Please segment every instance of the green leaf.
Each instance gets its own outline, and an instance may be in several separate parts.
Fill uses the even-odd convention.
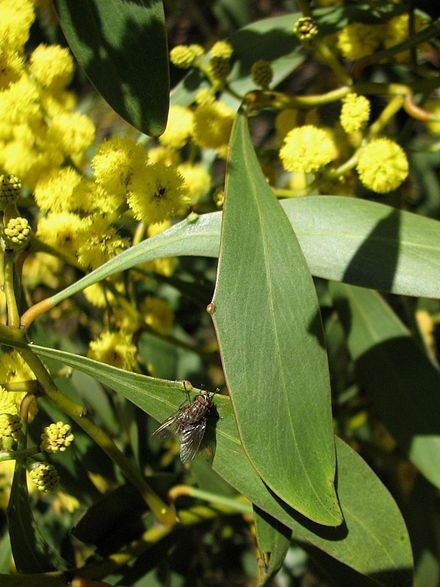
[[[55,564],[59,562],[59,557],[54,555],[49,546],[41,535],[35,522],[30,505],[26,479],[26,467],[23,461],[16,461],[13,480],[7,513],[10,541],[15,564],[18,572],[23,573],[33,573],[53,570]],[[65,564],[62,568],[67,568]]]
[[[292,534],[291,530],[269,515],[258,508],[254,506],[254,511],[256,532],[256,536],[259,549],[264,558],[265,568],[264,580],[261,585],[266,585],[270,580],[279,570],[283,563],[290,545],[291,536]]]
[[[231,485],[261,509],[293,530],[298,539],[310,542],[328,554],[361,573],[370,575],[384,573],[386,577],[378,583],[388,587],[405,587],[411,583],[412,556],[408,535],[401,515],[389,492],[364,461],[340,439],[336,443],[338,466],[338,494],[344,517],[344,524],[336,528],[324,527],[307,520],[274,496],[258,476],[241,447],[229,399],[217,394],[214,401],[219,417],[215,424],[210,423],[211,432],[215,432],[215,452],[212,464],[213,469]],[[39,356],[56,360],[90,375],[128,399],[160,422],[181,407],[184,388],[181,382],[170,382],[128,372],[78,355],[34,345],[29,346]]]
[[[337,284],[331,284],[331,290],[335,300],[335,304],[347,335],[348,345],[352,356],[356,363],[356,369],[360,382],[366,389],[385,425],[416,467],[436,486],[440,488],[440,427],[438,417],[440,410],[440,374],[411,336],[409,332],[385,301],[374,291]]]
[[[98,91],[114,110],[129,123],[142,132],[156,136],[163,132],[167,121],[169,82],[167,46],[162,2],[158,0],[87,0],[80,2],[76,0],[56,0],[56,6],[62,29],[76,58]]]
[[[245,116],[238,115],[232,132],[220,257],[212,315],[217,334],[225,375],[243,446],[251,462],[264,482],[284,501],[310,519],[323,524],[337,526],[342,520],[333,484],[335,473],[335,454],[328,367],[317,299],[313,281],[290,223],[266,182],[252,147]]]
[[[292,225],[311,273],[315,276],[405,295],[440,298],[440,222],[407,212],[402,212],[388,206],[353,198],[334,196],[311,196],[282,201],[281,204]],[[127,250],[52,297],[54,304],[58,303],[89,286],[115,273],[158,258],[173,256],[197,256],[218,257],[221,223],[221,212],[216,212],[186,219],[167,230],[144,241]]]

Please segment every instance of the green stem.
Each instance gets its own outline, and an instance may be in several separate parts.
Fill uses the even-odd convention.
[[[12,451],[0,451],[0,462],[11,460],[24,460],[33,455],[41,452],[39,447],[32,447],[20,450]]]
[[[168,496],[174,501],[180,496],[187,496],[204,500],[215,505],[215,506],[220,505],[236,510],[238,513],[249,514],[253,513],[252,507],[249,501],[245,497],[231,498],[198,489],[195,487],[187,485],[176,485],[169,491]]]
[[[8,325],[13,327],[18,328],[20,324],[20,320],[18,310],[14,286],[14,273],[15,253],[9,251],[5,251],[4,256],[4,288],[6,300],[7,310]]]
[[[377,120],[370,126],[368,133],[368,140],[380,134],[385,127],[399,110],[401,109],[405,101],[405,97],[400,95],[393,97],[381,113]]]
[[[35,380],[27,380],[23,381],[4,383],[0,383],[1,387],[3,387],[6,391],[11,392],[27,392],[32,393],[35,395],[39,394],[40,388],[38,382]]]

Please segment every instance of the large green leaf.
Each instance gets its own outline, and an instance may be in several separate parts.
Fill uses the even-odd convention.
[[[328,367],[317,298],[312,279],[291,225],[263,176],[251,142],[245,116],[238,115],[232,132],[220,257],[212,315],[217,334],[226,379],[244,449],[259,475],[280,498],[307,517],[319,523],[337,526],[342,520],[333,484],[335,473],[335,455]]]
[[[353,198],[333,196],[314,196],[280,202],[293,227],[312,275],[329,279],[406,295],[440,298],[440,222],[379,204]],[[221,212],[187,218],[164,232],[154,236],[123,252],[73,284],[53,296],[53,302],[58,303],[89,286],[113,274],[154,259],[172,256],[198,256],[217,257],[219,252]]]
[[[440,424],[438,416],[440,412],[440,373],[413,339],[409,332],[386,302],[375,291],[339,284],[331,284],[331,290],[347,336],[349,349],[356,363],[356,369],[361,383],[365,388],[388,429],[416,467],[436,486],[440,488]]]
[[[137,129],[147,134],[160,135],[165,128],[168,110],[168,96],[169,86],[168,57],[162,0],[56,0],[56,6],[63,31],[76,58],[96,88],[115,111]]]
[[[388,587],[405,587],[411,584],[412,555],[408,535],[401,515],[390,494],[366,463],[349,447],[338,439],[336,443],[338,470],[337,483],[338,495],[344,517],[344,524],[336,528],[324,527],[309,521],[275,497],[258,476],[241,447],[229,399],[225,396],[215,395],[215,404],[219,417],[216,422],[210,424],[210,433],[215,434],[215,452],[212,464],[213,469],[229,483],[261,509],[293,530],[295,537],[313,544],[331,556],[362,573],[381,577],[378,583]],[[41,357],[53,359],[86,373],[125,397],[159,421],[163,420],[180,407],[184,397],[184,385],[180,382],[166,381],[128,372],[81,356],[31,344],[32,350]]]

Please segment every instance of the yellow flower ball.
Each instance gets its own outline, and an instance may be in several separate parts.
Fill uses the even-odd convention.
[[[235,111],[223,102],[216,102],[211,104],[202,104],[198,106],[194,114],[194,140],[199,147],[218,149],[227,146],[235,116]]]
[[[122,369],[132,370],[136,362],[136,355],[137,351],[136,347],[133,343],[131,334],[124,332],[117,332],[103,331],[98,338],[90,342],[89,346],[89,350],[87,354],[92,359],[109,364]]]
[[[406,155],[402,148],[395,142],[387,138],[379,138],[371,141],[361,150],[356,168],[360,179],[365,187],[379,193],[387,193],[397,188],[408,176],[409,166]]]
[[[180,149],[185,145],[191,136],[193,131],[193,113],[189,108],[177,105],[171,105],[166,128],[163,134],[159,137],[159,141],[165,146],[174,149]]]
[[[372,55],[379,45],[380,41],[380,28],[375,26],[361,23],[351,23],[342,29],[337,35],[337,47],[343,56],[347,59],[356,60]]]
[[[288,171],[316,172],[322,167],[326,165],[336,157],[337,150],[335,145],[328,132],[312,125],[307,125],[295,128],[286,135],[284,143],[280,151],[280,157],[284,168]]]
[[[344,98],[340,116],[340,121],[343,128],[347,133],[352,133],[360,130],[365,126],[369,119],[370,113],[370,104],[368,99],[363,96],[360,96],[354,93],[350,93]]]
[[[65,88],[71,81],[74,70],[74,63],[69,51],[65,48],[58,45],[48,45],[40,44],[33,52],[30,58],[30,73],[43,87],[53,90],[60,90]]]
[[[199,164],[193,165],[189,163],[180,164],[177,169],[184,179],[185,184],[188,190],[189,197],[191,198],[191,204],[195,203],[211,189],[211,179],[209,174],[203,165]]]

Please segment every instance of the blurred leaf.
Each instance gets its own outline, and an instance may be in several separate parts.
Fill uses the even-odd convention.
[[[229,399],[217,394],[214,401],[220,418],[214,423],[210,422],[211,431],[215,433],[215,453],[212,463],[213,469],[238,491],[260,508],[294,531],[295,537],[315,545],[328,554],[361,573],[372,575],[382,574],[379,584],[388,587],[405,587],[411,584],[412,555],[408,536],[403,519],[391,495],[367,464],[348,446],[337,438],[336,445],[338,467],[337,486],[339,500],[344,517],[344,524],[334,528],[319,525],[308,520],[275,497],[258,476],[241,447]],[[40,356],[56,360],[87,373],[134,403],[157,420],[162,421],[180,407],[184,393],[184,387],[181,382],[164,381],[129,372],[83,357],[57,350],[31,345],[32,350]]]
[[[259,59],[264,59],[271,62],[274,75],[271,87],[275,87],[300,65],[302,64],[306,56],[302,50],[302,46],[293,33],[293,25],[296,19],[300,16],[298,12],[293,14],[273,17],[260,20],[246,26],[231,35],[227,40],[232,44],[234,51],[232,59],[234,65],[228,78],[228,82],[234,91],[242,95],[257,88],[251,78],[250,71],[252,64]],[[198,70],[193,70],[173,89],[171,96],[172,104],[187,105],[193,102],[198,91],[203,87],[209,86]]]
[[[276,574],[281,567],[283,563],[290,545],[292,531],[284,526],[278,521],[256,507],[254,507],[254,512],[257,542],[262,555],[266,555],[268,560],[266,571],[264,578],[259,584],[264,585]]]
[[[20,575],[22,574],[8,575],[0,574],[0,583],[2,587],[66,587],[66,578],[64,574],[55,575],[42,573],[30,574]]]
[[[440,373],[412,338],[409,332],[385,301],[374,291],[337,284],[331,284],[332,293],[347,336],[349,349],[355,361],[359,379],[373,402],[385,425],[416,467],[436,486],[440,488],[440,425],[438,415],[440,411]]]
[[[388,206],[359,199],[335,196],[312,196],[281,201],[282,206],[292,225],[312,275],[324,278],[406,295],[440,298],[440,222],[407,212],[402,212]],[[217,257],[219,253],[221,213],[217,212],[187,219],[125,251],[52,297],[55,304],[112,274],[158,258],[173,256],[198,256]]]
[[[11,561],[11,554],[12,556],[9,534],[6,530],[2,536],[0,540],[0,573],[5,573],[9,570]]]
[[[212,317],[216,329],[225,375],[243,446],[251,462],[264,482],[284,501],[307,517],[319,523],[335,526],[342,522],[340,511],[333,485],[335,473],[335,454],[328,367],[318,303],[313,282],[291,226],[262,173],[251,143],[246,118],[238,114],[232,133],[227,177],[226,204],[223,216],[222,241]]]
[[[32,514],[27,487],[25,462],[20,461],[16,462],[7,513],[10,540],[12,553],[17,571],[21,573],[32,573],[48,571],[54,569],[54,565],[63,569],[67,568],[67,564],[57,555],[52,551],[41,535]]]
[[[162,133],[166,125],[168,106],[169,79],[167,46],[162,2],[158,0],[87,0],[80,2],[76,0],[56,0],[56,6],[62,29],[75,56],[96,88],[115,111],[128,122],[142,132],[156,136]]]

